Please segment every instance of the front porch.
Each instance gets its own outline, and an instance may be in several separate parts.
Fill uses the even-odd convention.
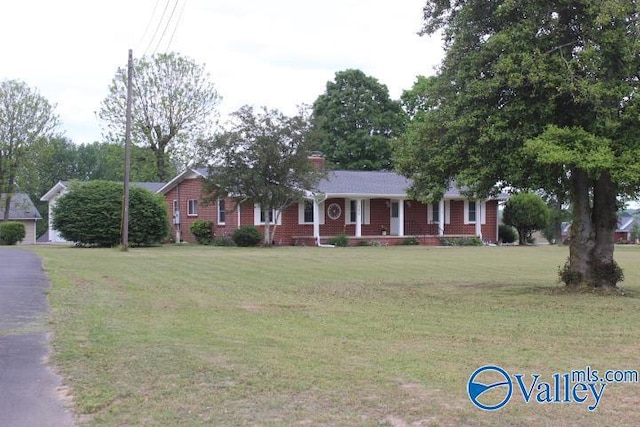
[[[314,246],[318,244],[327,244],[337,236],[346,236],[349,246],[356,246],[369,242],[378,243],[384,246],[393,245],[414,244],[440,246],[443,239],[469,238],[476,237],[482,239],[485,234],[491,242],[497,234],[497,225],[487,225],[486,219],[487,205],[486,201],[470,201],[463,199],[440,200],[434,204],[423,204],[409,199],[376,197],[364,198],[351,197],[343,198],[332,197],[309,199],[298,213],[299,219],[308,219],[304,228],[297,228],[287,243],[298,246]],[[497,202],[490,202],[491,212],[497,207]],[[490,215],[492,220],[497,215]]]

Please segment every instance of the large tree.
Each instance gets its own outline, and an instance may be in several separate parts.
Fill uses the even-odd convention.
[[[349,69],[335,73],[335,80],[327,82],[325,92],[317,98],[313,105],[314,148],[322,152],[335,167],[342,169],[367,170],[389,169],[392,165],[390,146],[390,140],[402,133],[406,122],[406,115],[403,111],[399,102],[391,99],[387,87],[376,79],[366,75],[361,70]]]
[[[548,194],[569,195],[573,213],[569,259],[561,277],[571,288],[581,286],[614,288],[623,275],[612,257],[618,197],[637,195],[640,181],[640,135],[637,131],[640,124],[637,93],[640,80],[639,30],[637,2],[625,0],[523,0],[519,1],[451,0],[427,1],[424,11],[424,33],[431,34],[442,30],[445,43],[445,57],[437,74],[426,87],[424,108],[416,115],[396,151],[400,171],[414,178],[413,194],[424,199],[438,198],[452,179],[479,195],[492,191],[497,183],[524,188],[543,188]]]
[[[133,103],[132,140],[135,144],[149,148],[156,154],[157,179],[161,181],[169,180],[171,174],[166,162],[167,156],[179,167],[184,167],[190,162],[195,154],[195,143],[211,134],[217,117],[217,108],[221,98],[209,79],[204,67],[176,53],[167,53],[142,58],[134,61],[133,84]],[[103,101],[98,115],[106,123],[109,138],[122,142],[124,138],[126,111],[127,77],[127,69],[118,69],[109,89],[109,94]]]
[[[245,106],[232,114],[232,122],[226,130],[203,148],[211,162],[204,192],[212,199],[233,195],[238,197],[243,201],[260,205],[265,224],[264,241],[267,245],[274,241],[275,227],[272,233],[271,224],[277,224],[278,217],[284,209],[303,198],[304,191],[314,189],[323,172],[317,170],[309,160],[310,151],[307,138],[309,131],[309,119],[302,113],[292,117],[286,116],[279,111],[263,108],[257,112],[251,107]]]
[[[58,125],[58,119],[54,112],[54,106],[36,90],[29,87],[23,82],[14,80],[5,80],[0,85],[0,193],[6,193],[4,206],[0,206],[2,210],[1,219],[8,219],[9,209],[11,197],[16,188],[16,179],[24,159],[27,149],[40,137],[45,137],[53,135]]]

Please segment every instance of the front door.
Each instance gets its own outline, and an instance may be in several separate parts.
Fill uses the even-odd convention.
[[[395,235],[395,236],[399,235],[399,201],[391,201],[390,208],[390,235]]]

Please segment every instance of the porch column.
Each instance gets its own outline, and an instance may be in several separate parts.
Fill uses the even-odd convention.
[[[398,236],[403,238],[404,234],[404,206],[405,200],[400,200],[398,204]]]
[[[356,199],[356,216],[355,233],[355,237],[361,237],[362,235],[362,199]]]
[[[315,197],[313,199],[313,235],[317,245],[320,245],[320,228],[319,230],[320,225],[319,223],[320,213],[319,204]]]
[[[439,212],[438,223],[438,235],[442,237],[443,235],[444,237],[445,221],[445,202],[443,198],[439,200],[439,207],[438,214]]]
[[[482,214],[481,211],[481,203],[478,199],[475,202],[476,211],[475,232],[476,236],[480,237],[482,240],[481,223]]]
[[[55,242],[57,241],[54,229],[53,228],[53,205],[55,205],[55,199],[48,201],[48,240],[51,242]]]

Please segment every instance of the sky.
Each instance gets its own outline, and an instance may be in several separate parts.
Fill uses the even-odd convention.
[[[17,79],[36,89],[55,106],[64,135],[76,143],[88,143],[101,140],[101,123],[95,115],[119,66],[125,69],[130,48],[135,58],[173,50],[204,66],[210,79],[223,99],[220,107],[221,121],[245,104],[278,109],[287,114],[294,114],[299,104],[312,104],[336,73],[350,68],[359,69],[388,87],[392,98],[398,99],[404,89],[410,89],[418,75],[432,75],[442,58],[441,40],[436,37],[419,36],[422,8],[427,0],[268,0],[22,0],[1,2],[0,49],[2,60],[0,80]]]

